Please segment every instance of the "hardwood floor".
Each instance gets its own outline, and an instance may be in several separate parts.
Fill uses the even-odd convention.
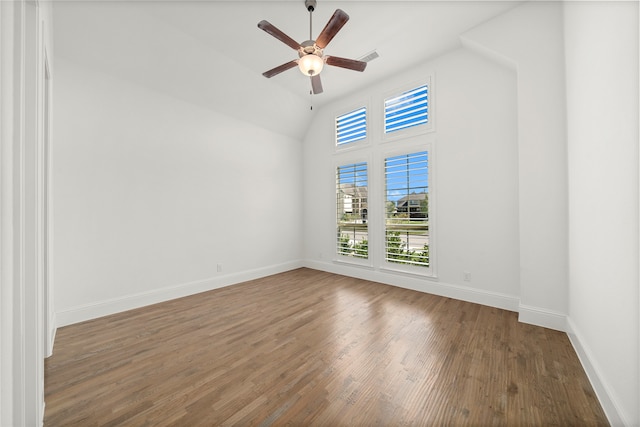
[[[392,426],[459,425],[570,426],[609,425],[565,333],[519,323],[516,313],[308,269],[298,270],[61,328],[57,334],[53,355],[45,363],[45,426],[167,426],[260,425]]]

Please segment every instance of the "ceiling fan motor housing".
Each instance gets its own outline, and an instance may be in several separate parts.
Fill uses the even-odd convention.
[[[298,50],[299,58],[309,54],[313,54],[322,57],[323,55],[323,50],[316,45],[314,40],[307,40],[300,44],[300,49]]]

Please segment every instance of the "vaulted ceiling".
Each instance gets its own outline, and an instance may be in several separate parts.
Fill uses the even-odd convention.
[[[458,35],[515,6],[515,1],[319,1],[313,16],[313,35],[315,39],[337,7],[349,13],[350,19],[325,50],[325,54],[357,59],[375,50],[380,57],[370,62],[363,73],[327,66],[321,74],[325,93],[310,96],[310,80],[294,68],[267,80],[260,73],[298,57],[294,50],[257,28],[257,23],[264,18],[300,43],[309,37],[309,15],[302,0],[270,1],[141,1],[55,0],[54,5],[54,48],[56,57],[124,79],[221,113],[240,118],[268,129],[299,139],[303,137],[315,111],[330,102],[461,45]]]

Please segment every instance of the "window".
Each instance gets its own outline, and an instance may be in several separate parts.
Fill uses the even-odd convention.
[[[383,94],[378,93],[337,108],[327,124],[334,120],[335,144],[332,156],[335,187],[335,234],[325,234],[322,244],[335,247],[333,262],[396,274],[410,274],[437,281],[437,274],[435,214],[430,216],[430,208],[435,213],[436,192],[432,175],[435,170],[435,105],[433,76],[423,75],[419,81],[398,86]],[[373,210],[369,212],[369,201]]]
[[[428,96],[429,94],[428,85],[424,85],[419,87],[405,92],[397,96],[385,100],[384,105],[384,133],[386,134],[411,127],[420,125],[427,124],[429,120],[428,109]]]
[[[429,218],[428,151],[390,157],[385,159],[385,256],[387,262],[423,267],[429,267]]]
[[[366,106],[342,115],[336,118],[336,143],[338,147],[346,144],[365,139],[367,135],[366,110]]]
[[[338,255],[364,259],[368,259],[368,225],[367,221],[368,211],[367,201],[368,193],[367,163],[361,162],[338,167],[336,173],[336,179],[337,249]]]

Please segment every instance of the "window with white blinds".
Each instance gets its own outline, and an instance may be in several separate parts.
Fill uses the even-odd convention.
[[[429,120],[429,90],[428,85],[424,85],[417,88],[404,92],[397,96],[385,100],[384,105],[384,130],[385,134],[415,126],[427,124]]]
[[[336,194],[337,254],[341,256],[368,259],[368,253],[368,187],[367,162],[360,162],[337,167],[336,174]]]
[[[429,267],[429,195],[428,168],[428,151],[419,152],[391,157],[385,159],[385,199],[386,203],[385,226],[385,260],[389,262],[422,267]]]
[[[363,107],[337,117],[335,122],[336,130],[336,142],[337,146],[342,146],[357,141],[365,139],[367,135],[367,122],[366,107]]]

